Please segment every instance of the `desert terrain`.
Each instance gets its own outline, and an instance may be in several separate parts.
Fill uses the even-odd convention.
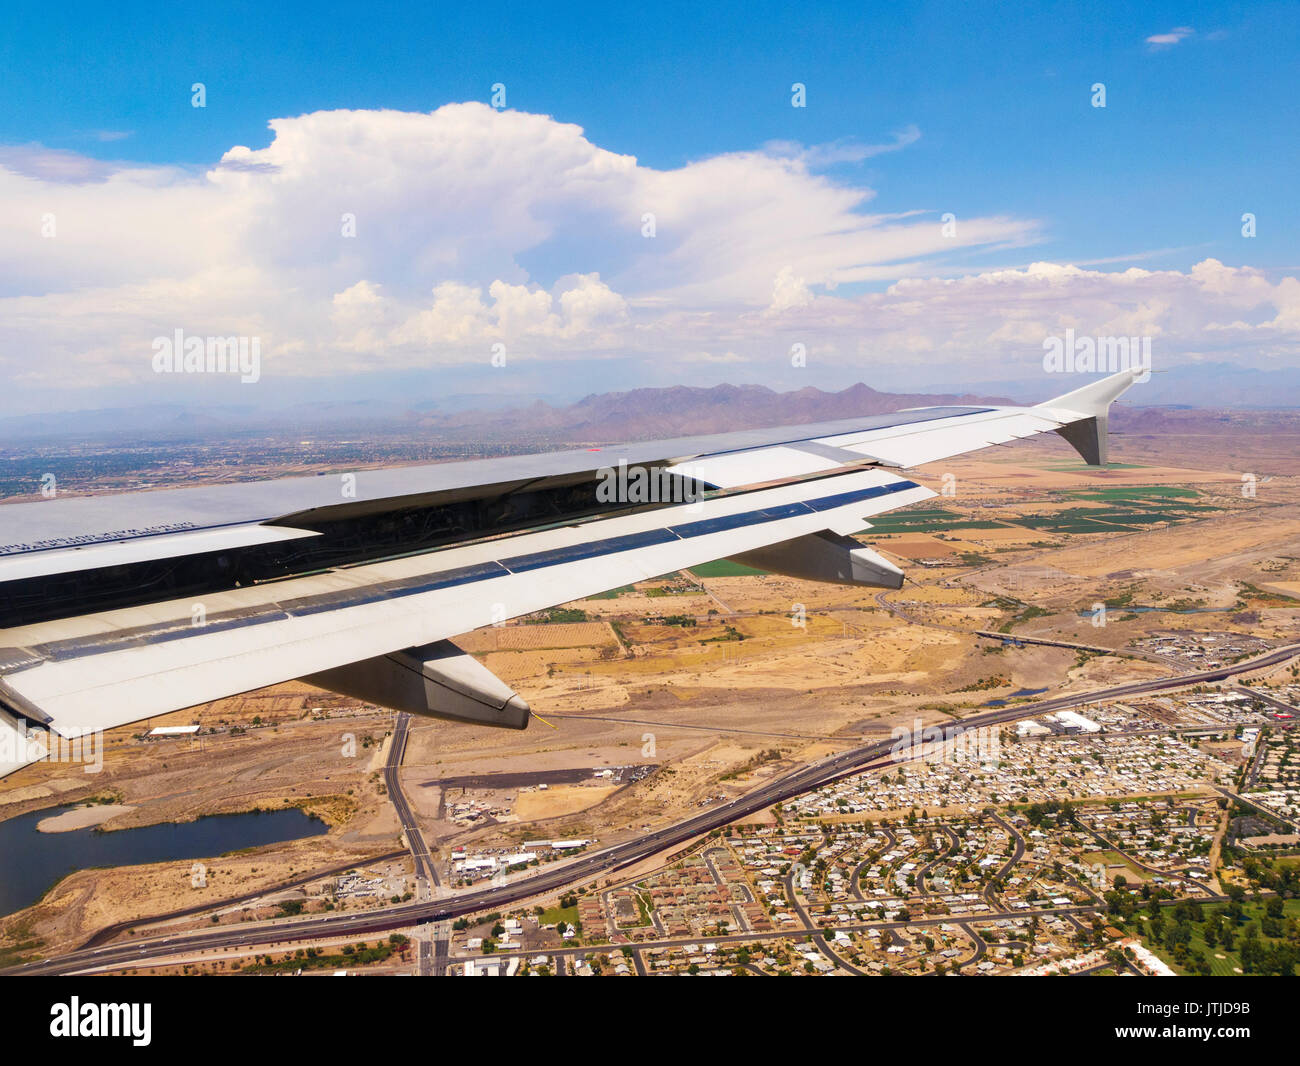
[[[1177,420],[1147,432],[1141,423],[1112,440],[1112,468],[1089,470],[1057,439],[1025,442],[920,469],[913,476],[939,493],[934,500],[880,518],[859,536],[905,569],[909,581],[895,592],[814,584],[723,563],[649,581],[521,622],[464,635],[458,643],[521,692],[539,716],[525,732],[493,731],[433,720],[414,720],[399,777],[438,863],[455,847],[510,848],[538,838],[613,842],[750,789],[759,780],[905,725],[956,720],[993,701],[1062,693],[1169,673],[1170,663],[1149,649],[1150,641],[1206,632],[1283,643],[1300,631],[1300,440],[1289,420],[1272,433],[1177,432]],[[382,775],[393,714],[295,682],[115,730],[107,738],[102,773],[54,763],[35,764],[0,782],[0,820],[60,805],[90,802],[115,805],[96,831],[107,832],[228,812],[298,807],[328,824],[322,835],[208,859],[206,884],[193,887],[190,861],[80,871],[52,885],[40,903],[0,919],[0,949],[46,953],[80,945],[107,927],[186,909],[197,913],[178,922],[238,921],[277,913],[287,884],[305,881],[305,907],[337,905],[328,872],[353,866],[395,886],[412,871]],[[145,733],[159,725],[199,725],[194,737],[147,740]],[[1026,637],[1085,646],[1015,645],[1002,638]]]

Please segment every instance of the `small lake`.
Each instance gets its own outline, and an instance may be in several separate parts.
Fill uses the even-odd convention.
[[[1210,613],[1220,613],[1235,612],[1239,608],[1231,607],[1200,607],[1175,609],[1155,606],[1107,606],[1107,612],[1117,614],[1130,613],[1134,614],[1155,613],[1163,613],[1179,615],[1188,615]],[[1079,611],[1076,616],[1082,619],[1090,619],[1094,616],[1094,611]]]
[[[232,851],[324,834],[328,828],[324,822],[295,808],[274,811],[205,816],[186,823],[169,823],[103,832],[88,828],[55,833],[38,832],[36,823],[76,807],[47,808],[0,822],[0,915],[9,914],[35,903],[60,879],[78,870],[190,859],[213,858]]]
[[[1049,690],[1045,688],[1029,689],[1023,688],[1012,693],[1007,697],[992,700],[985,702],[980,706],[985,707],[996,708],[1006,706],[1009,700],[1016,698],[1028,697],[1042,694]]]

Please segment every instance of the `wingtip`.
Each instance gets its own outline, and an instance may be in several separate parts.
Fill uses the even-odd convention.
[[[1073,412],[1084,417],[1104,417],[1111,404],[1135,384],[1147,380],[1151,372],[1149,366],[1130,367],[1035,406],[1040,409],[1052,409]]]
[[[1111,404],[1135,384],[1147,380],[1151,372],[1149,367],[1139,365],[1125,369],[1036,406],[1038,410],[1062,423],[1056,431],[1074,447],[1088,465],[1103,467],[1108,465],[1108,415]]]

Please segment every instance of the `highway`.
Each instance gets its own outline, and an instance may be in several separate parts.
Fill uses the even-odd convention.
[[[1034,645],[1072,649],[1107,655],[1129,655],[1133,653],[1095,645],[1044,638],[1039,638],[1008,633],[978,630],[975,634],[981,637],[1019,646]]]
[[[621,869],[682,844],[733,821],[842,778],[913,758],[909,752],[892,753],[897,742],[891,738],[832,755],[768,782],[748,794],[641,837],[597,851],[502,885],[427,901],[418,900],[354,914],[330,914],[224,928],[83,950],[2,970],[6,974],[72,974],[150,964],[154,960],[216,948],[288,946],[301,940],[386,932],[501,907]],[[1084,705],[1216,681],[1280,663],[1300,653],[1300,643],[1279,648],[1255,658],[1201,672],[1140,681],[993,710],[960,720],[961,729],[987,727]],[[404,826],[411,817],[409,806],[399,810]],[[391,770],[390,783],[396,779],[396,769]],[[393,751],[398,749],[396,732]]]
[[[279,882],[242,894],[171,911],[118,922],[100,929],[82,945],[83,950],[98,947],[131,930],[195,915],[233,907],[242,903],[251,902],[288,889],[307,885],[322,878],[346,872],[360,866],[388,861],[407,854],[406,850],[395,850],[352,860],[342,865],[316,870],[291,880]]]

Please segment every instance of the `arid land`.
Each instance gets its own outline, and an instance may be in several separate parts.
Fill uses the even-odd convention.
[[[1217,426],[1121,434],[1112,441],[1112,469],[1090,470],[1057,439],[1026,442],[919,469],[916,478],[942,494],[911,510],[884,516],[860,537],[905,567],[910,581],[898,592],[826,586],[714,565],[571,605],[575,611],[466,635],[459,643],[519,690],[542,719],[518,734],[417,719],[400,775],[436,859],[458,846],[503,847],[538,838],[616,841],[751,788],[755,781],[913,722],[952,721],[990,701],[1041,690],[1057,694],[1170,673],[1170,664],[1142,647],[1151,637],[1183,633],[1237,634],[1282,644],[1300,630],[1300,432],[1287,417],[1269,432],[1220,433]],[[286,900],[310,910],[339,904],[327,878],[234,906],[222,902],[352,864],[395,888],[413,873],[409,856],[366,861],[404,847],[381,773],[394,715],[296,682],[128,726],[109,734],[102,773],[54,763],[34,765],[0,782],[0,818],[91,799],[129,807],[101,824],[102,832],[227,812],[298,806],[325,819],[330,830],[321,836],[206,860],[206,883],[194,888],[191,861],[82,871],[52,886],[40,903],[0,920],[0,948],[48,954],[80,945],[108,925],[194,908],[175,928],[272,916]],[[1114,655],[1034,644],[1015,647],[976,631],[1110,648]],[[150,727],[199,724],[198,738],[145,740]],[[650,766],[636,781],[612,785],[598,770]],[[542,771],[572,771],[572,779],[543,789],[527,778]],[[471,820],[454,814],[468,805],[484,811]]]

